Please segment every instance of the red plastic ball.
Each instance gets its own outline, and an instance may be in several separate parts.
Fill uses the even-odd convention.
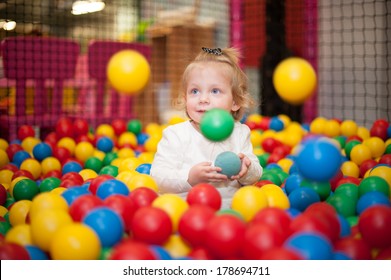
[[[292,234],[297,233],[310,232],[314,233],[319,234],[326,238],[332,243],[335,235],[334,231],[326,221],[319,217],[315,215],[306,213],[301,213],[303,214],[299,215],[292,221],[290,226]]]
[[[359,167],[359,173],[361,178],[363,178],[367,171],[371,169],[378,164],[378,162],[372,159],[368,159],[361,163],[361,165]]]
[[[14,172],[12,176],[12,180],[16,179],[15,178],[23,176],[28,178],[32,180],[34,180],[34,178],[30,171],[26,170],[18,170]]]
[[[7,199],[7,191],[4,185],[0,183],[0,205],[4,205]]]
[[[157,192],[147,187],[139,187],[130,192],[129,196],[133,199],[134,202],[137,207],[138,208],[146,206],[150,206],[152,203],[158,196]]]
[[[69,208],[69,213],[73,219],[73,220],[77,222],[81,222],[85,216],[87,214],[92,210],[98,207],[103,205],[103,204],[102,200],[98,197],[93,195],[86,194],[88,195],[83,195],[75,199],[72,203]]]
[[[338,170],[336,175],[334,175],[334,176],[330,181],[331,190],[334,192],[338,185],[338,182],[343,178],[343,174],[341,170]]]
[[[156,260],[156,258],[149,246],[147,244],[128,239],[117,244],[113,249],[110,255],[109,259],[112,260]]]
[[[116,119],[111,122],[111,125],[114,131],[115,135],[119,136],[120,135],[124,132],[127,131],[127,124],[125,120],[121,119]]]
[[[71,153],[68,148],[62,147],[55,147],[53,150],[53,157],[57,158],[63,165],[67,160],[71,158]]]
[[[75,136],[79,136],[88,134],[89,130],[89,125],[87,121],[83,119],[76,119],[75,121],[74,119],[73,126],[74,134]]]
[[[61,180],[70,180],[76,183],[76,185],[81,185],[84,181],[83,177],[78,173],[76,172],[69,172],[65,174],[61,177]]]
[[[178,227],[178,231],[182,238],[188,242],[192,247],[196,247],[203,246],[205,241],[205,234],[206,228],[210,220],[214,217],[215,211],[208,206],[204,205],[192,205],[184,212],[179,221]]]
[[[343,253],[350,258],[354,260],[368,260],[372,259],[371,250],[370,246],[362,239],[356,238],[352,236],[351,236],[344,238],[337,241],[334,246],[334,252],[341,252]]]
[[[5,242],[5,243],[0,244],[0,260],[30,260],[30,257],[26,249],[22,246],[18,244],[14,243],[9,243]]]
[[[361,180],[358,178],[353,177],[349,176],[348,176],[346,177],[345,177],[339,180],[336,187],[337,188],[341,185],[346,183],[350,183],[354,184],[358,186],[360,184]]]
[[[272,227],[266,224],[256,223],[258,224],[250,224],[246,230],[242,247],[242,253],[245,259],[260,259],[262,256],[262,254],[271,249],[276,247],[280,247],[286,239],[283,231],[278,228]]]
[[[50,177],[55,177],[60,179],[62,176],[62,172],[59,170],[51,170],[48,172],[44,175],[43,174],[43,179]]]
[[[203,247],[196,247],[198,248],[194,248],[187,256],[194,260],[211,260],[215,259],[213,255],[206,249]]]
[[[269,137],[268,137],[264,139],[261,145],[264,151],[268,153],[272,153],[275,148],[282,145],[283,144],[279,141],[273,138]]]
[[[387,127],[389,126],[375,125],[370,129],[370,133],[371,137],[375,137],[375,136],[380,138],[385,141],[387,140]]]
[[[274,228],[278,228],[285,234],[285,238],[286,238],[291,234],[290,229],[290,225],[292,221],[292,219],[290,215],[284,210],[280,208],[274,207],[266,207],[257,212],[253,218],[250,222],[252,224],[257,224],[257,223],[269,225],[267,226]]]
[[[64,137],[69,137],[73,138],[74,134],[74,130],[73,123],[70,118],[64,117],[62,117],[56,122],[55,127],[55,131],[59,139],[63,138]]]
[[[220,193],[217,190],[213,185],[205,183],[201,183],[194,186],[193,187],[189,192],[186,199],[189,205],[192,205],[199,204],[208,206],[215,210],[219,210],[221,206],[222,200]]]
[[[363,239],[371,246],[377,248],[385,248],[391,246],[391,209],[389,206],[381,205],[375,205],[370,207],[363,211],[359,217],[358,227]]]
[[[297,253],[287,248],[281,247],[277,247],[273,248],[264,253],[261,257],[262,260],[302,260],[303,258]]]
[[[137,207],[133,200],[128,196],[123,195],[119,194],[113,194],[109,196],[103,201],[103,204],[110,208],[120,215],[124,224],[126,232],[127,231],[131,230],[131,225],[133,218],[135,211],[136,213]]]
[[[233,215],[229,214],[224,214],[213,217],[208,224],[206,231],[205,246],[211,253],[219,258],[226,259],[236,259],[240,256],[242,244],[243,244],[246,225],[241,219]]]
[[[389,122],[387,120],[383,119],[378,119],[374,121],[373,126],[389,127],[387,126],[389,126]]]
[[[23,140],[28,137],[35,137],[35,132],[32,126],[28,125],[23,125],[19,127],[17,134],[19,140]]]
[[[259,187],[260,187],[260,188],[265,185],[270,184],[274,184],[272,181],[268,180],[261,180],[257,182],[253,185]]]
[[[138,209],[135,213],[132,220],[131,227],[134,239],[150,244],[160,245],[167,241],[171,234],[173,229],[171,219],[169,215],[163,210],[159,208],[150,206],[146,206]]]
[[[382,249],[380,250],[378,254],[377,254],[375,259],[378,260],[391,260],[391,247],[387,247],[389,248]]]
[[[381,157],[379,161],[379,164],[386,164],[390,166],[391,166],[391,154],[386,154],[382,156]]]
[[[11,163],[9,163],[0,168],[0,170],[9,170],[13,172],[16,172],[18,169],[19,168],[15,165]]]

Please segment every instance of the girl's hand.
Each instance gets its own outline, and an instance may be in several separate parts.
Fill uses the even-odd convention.
[[[199,183],[217,182],[221,182],[226,180],[228,179],[226,175],[217,173],[221,171],[221,168],[219,167],[212,166],[212,163],[208,162],[202,162],[200,163],[195,165],[190,169],[188,179],[188,183],[193,186]]]
[[[234,180],[239,180],[239,179],[247,174],[250,164],[251,166],[251,161],[247,156],[242,153],[239,153],[238,156],[240,158],[242,165],[241,163],[241,168],[240,172],[236,175],[233,176],[229,179]]]

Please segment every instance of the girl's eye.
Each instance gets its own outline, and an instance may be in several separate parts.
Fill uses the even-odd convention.
[[[189,92],[193,95],[195,95],[199,93],[199,90],[197,89],[193,89]]]
[[[211,92],[211,93],[216,94],[220,93],[220,90],[218,89],[213,89]]]

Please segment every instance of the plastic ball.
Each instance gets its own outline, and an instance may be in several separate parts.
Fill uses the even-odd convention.
[[[363,211],[359,218],[358,226],[363,239],[369,244],[373,247],[380,248],[388,248],[391,244],[391,238],[390,240],[391,232],[391,207],[382,205],[376,205],[369,208]]]
[[[151,247],[144,243],[136,241],[132,239],[127,239],[114,246],[109,258],[111,260],[155,260],[156,257]]]
[[[372,191],[366,193],[361,196],[357,202],[356,209],[357,213],[360,215],[368,208],[375,205],[385,205],[389,207],[391,207],[391,203],[389,199],[389,197],[385,196],[384,193],[376,191]]]
[[[219,210],[221,208],[222,200],[221,195],[217,189],[212,185],[205,183],[202,183],[194,185],[188,193],[186,199],[187,202],[190,206],[195,205],[204,205],[209,207],[215,210]]]
[[[136,169],[135,170],[140,173],[149,175],[150,174],[151,164],[152,163],[146,163],[138,165]]]
[[[39,161],[41,161],[46,158],[51,156],[52,155],[52,151],[51,146],[44,142],[40,142],[42,143],[38,143],[35,147],[34,145],[33,152],[34,158],[35,158]]]
[[[131,179],[128,185],[128,186],[130,189],[132,191],[140,187],[146,187],[151,189],[157,192],[158,190],[158,186],[154,179],[149,175],[145,174],[135,174]]]
[[[18,128],[17,135],[19,140],[23,140],[28,137],[35,137],[35,132],[32,126],[28,125],[23,125]]]
[[[137,240],[151,244],[161,245],[167,241],[170,236],[172,232],[172,223],[169,215],[163,210],[159,208],[155,207],[148,206],[140,208],[136,211],[132,220],[131,226],[133,237]]]
[[[225,175],[229,178],[239,173],[241,168],[241,161],[238,155],[230,151],[226,151],[221,153],[216,157],[214,164],[216,167],[220,167],[222,170],[218,173],[221,173]]]
[[[69,213],[72,217],[75,222],[81,222],[85,216],[87,214],[92,210],[100,206],[103,206],[103,201],[98,197],[91,194],[87,194],[79,197],[75,199],[69,208]]]
[[[278,186],[274,184],[267,184],[261,187],[261,191],[265,193],[267,200],[268,207],[275,207],[283,209],[287,209],[290,207],[290,203],[288,198],[285,192]]]
[[[309,98],[310,98],[314,91],[316,87],[317,83],[317,79],[316,74],[314,69],[309,62],[301,58],[297,57],[291,57],[284,60],[278,64],[274,71],[273,76],[273,83],[276,90],[280,97],[285,101],[294,105],[301,104]]]
[[[116,194],[128,195],[130,191],[129,190],[127,186],[122,182],[118,180],[110,179],[111,180],[106,180],[101,183],[97,190],[96,195],[103,200],[111,195]]]
[[[9,221],[12,226],[15,226],[19,224],[25,224],[30,210],[32,202],[28,200],[21,200],[12,204],[12,207],[9,209],[8,214]]]
[[[333,258],[333,248],[330,242],[325,238],[319,234],[311,233],[297,233],[288,238],[283,245],[287,248],[289,248],[297,252],[301,255],[307,260],[329,260]]]
[[[178,232],[182,237],[187,242],[194,248],[205,245],[205,232],[209,221],[214,217],[215,211],[208,206],[204,205],[191,205],[188,210],[185,211],[180,219],[178,226]]]
[[[35,215],[33,219],[32,218],[30,223],[31,229],[31,235],[33,244],[37,246],[41,249],[45,251],[49,251],[54,235],[59,229],[65,226],[73,223],[71,216],[67,212],[60,210],[52,210],[46,211],[42,211]]]
[[[20,167],[20,166],[25,159],[31,158],[30,154],[26,151],[23,150],[19,151],[18,151],[14,154],[12,162],[13,163],[17,166]]]
[[[205,246],[212,254],[218,258],[229,259],[236,259],[240,255],[246,228],[246,223],[239,218],[233,215],[221,214],[223,215],[217,215],[210,220],[207,226],[205,234]]]
[[[3,260],[30,260],[29,254],[28,253],[26,249],[22,246],[18,244],[5,242],[0,244],[0,259]]]
[[[11,243],[13,243],[24,246],[33,244],[32,243],[30,231],[30,225],[28,224],[20,224],[13,227],[6,233],[5,237],[5,241]]]
[[[106,153],[111,151],[113,149],[114,145],[114,143],[112,139],[106,136],[105,136],[98,138],[96,145],[97,149]]]
[[[139,208],[138,207],[135,201],[129,196],[127,196],[119,194],[113,194],[106,198],[103,202],[104,205],[119,214],[123,222],[125,231],[127,232],[131,229],[131,225],[135,211]]]
[[[158,193],[150,188],[146,187],[139,187],[133,190],[132,190],[129,196],[130,196],[136,205],[137,209],[138,208],[146,206],[150,206],[153,202],[158,196]]]
[[[40,162],[33,158],[29,158],[25,160],[24,160],[21,165],[20,168],[22,170],[26,170],[30,172],[33,176],[36,181],[41,175],[42,173],[42,168]]]
[[[361,238],[357,238],[353,236],[349,236],[338,240],[334,245],[334,251],[337,252],[341,252],[343,253],[350,258],[354,260],[370,260],[372,259],[370,246]]]
[[[380,165],[376,166],[369,171],[369,176],[377,176],[382,178],[386,180],[388,184],[390,189],[390,194],[391,192],[391,166],[378,166]]]
[[[53,237],[52,242],[50,249],[50,254],[53,260],[94,260],[98,259],[101,249],[101,247],[99,239],[95,232],[88,226],[83,224],[77,223],[72,223],[62,228],[56,232]]]
[[[93,210],[86,214],[82,221],[85,224],[92,228],[98,236],[102,247],[110,247],[118,243],[121,239],[124,232],[124,225],[120,216],[113,210],[109,208],[105,207],[100,207]]]
[[[230,136],[234,128],[234,119],[230,112],[226,111],[222,109],[215,108],[206,112],[203,116],[201,120],[200,127],[202,134],[208,139],[212,141],[222,141]]]
[[[358,193],[360,197],[366,193],[373,191],[377,191],[382,193],[387,197],[391,196],[390,195],[390,189],[386,180],[380,177],[376,176],[370,176],[368,177],[363,179],[360,183],[358,187]]]
[[[42,160],[41,165],[42,171],[42,175],[45,175],[54,170],[61,171],[62,168],[61,163],[57,158],[49,156]]]
[[[163,245],[163,247],[172,257],[177,259],[180,258],[186,258],[186,256],[190,253],[191,249],[189,246],[183,239],[180,235],[172,234],[169,238],[167,242]]]
[[[82,187],[78,186],[73,186],[75,187],[70,187],[66,189],[66,190],[62,192],[61,196],[65,199],[69,206],[80,196],[90,194],[90,193],[87,188]]]
[[[317,192],[311,188],[305,187],[295,188],[289,195],[288,198],[289,198],[290,206],[300,211],[303,211],[312,204],[320,201],[320,198]]]
[[[355,162],[351,161],[344,161],[341,166],[341,170],[344,176],[348,176],[358,178],[360,174],[360,170],[358,165]]]
[[[296,158],[297,167],[302,176],[308,179],[315,181],[323,181],[323,182],[331,180],[338,171],[341,165],[341,154],[338,148],[331,142],[323,138],[311,140],[303,144],[303,146]]]
[[[110,59],[107,66],[107,76],[109,81],[114,88],[119,92],[123,94],[132,95],[140,93],[146,86],[149,80],[151,70],[148,62],[144,56],[140,53],[134,50],[123,50],[114,54]]]
[[[280,118],[276,117],[272,117],[270,121],[270,129],[274,130],[275,131],[280,131],[284,129],[284,124],[282,120]]]
[[[21,142],[21,146],[22,146],[24,150],[32,154],[34,148],[37,144],[41,143],[41,140],[39,138],[31,137],[27,137]]]
[[[49,257],[47,253],[38,247],[33,245],[26,245],[28,246],[24,246],[29,255],[31,260],[49,260]]]
[[[131,132],[136,135],[139,135],[141,133],[142,129],[142,124],[140,120],[136,119],[133,119],[129,121],[128,122],[126,125],[127,131]]]
[[[99,173],[103,166],[103,161],[96,157],[89,157],[84,164],[84,166],[86,169],[90,169],[96,172],[97,173]]]
[[[35,215],[36,215],[42,211],[47,211],[56,209],[59,210],[63,211],[68,212],[68,205],[65,199],[60,195],[53,193],[49,192],[45,192],[37,195],[32,201],[31,207],[29,213],[30,220],[34,219]]]
[[[174,232],[176,232],[178,228],[178,224],[180,219],[183,214],[188,208],[189,206],[187,202],[180,197],[174,194],[163,194],[158,197],[152,202],[152,206],[159,208],[163,210],[169,215],[172,222],[173,233]]]
[[[344,120],[341,124],[340,128],[341,130],[341,134],[348,137],[356,135],[358,130],[358,125],[352,120]]]
[[[17,182],[14,187],[13,190],[12,194],[16,201],[23,200],[32,200],[39,192],[39,188],[37,184],[34,180],[28,179],[24,179]]]
[[[258,211],[268,206],[268,202],[266,194],[259,188],[255,186],[244,186],[235,192],[232,198],[232,209],[238,211],[243,217],[247,221],[251,220]]]
[[[77,144],[75,148],[75,157],[79,160],[84,163],[88,158],[93,156],[94,151],[94,147],[91,143],[87,142],[81,142]]]

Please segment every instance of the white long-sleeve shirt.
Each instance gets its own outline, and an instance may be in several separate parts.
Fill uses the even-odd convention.
[[[218,155],[222,152],[227,151],[231,151],[237,154],[242,153],[246,155],[252,162],[246,175],[239,180],[228,181],[221,183],[212,183],[220,193],[222,197],[222,209],[230,207],[232,196],[241,186],[253,184],[259,180],[262,174],[262,168],[257,157],[253,154],[253,147],[250,140],[250,130],[247,125],[235,122],[234,129],[231,135],[225,141],[215,142],[209,140],[193,127],[189,120],[181,123],[169,126],[163,132],[162,138],[158,145],[151,168],[150,173],[158,184],[160,193],[175,193],[185,199],[192,186],[187,182],[190,169],[195,165],[201,162],[209,162],[213,163]]]

